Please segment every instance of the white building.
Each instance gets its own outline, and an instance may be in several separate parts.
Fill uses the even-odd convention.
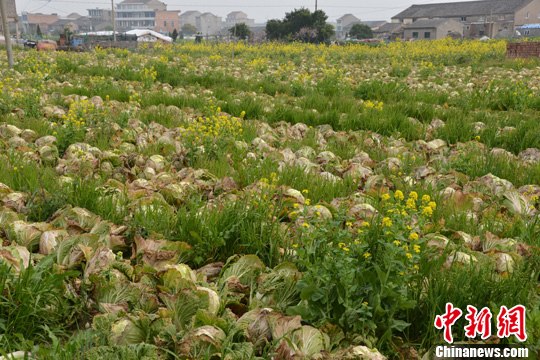
[[[207,36],[210,35],[215,35],[219,34],[222,28],[222,18],[208,12],[202,14],[196,18],[196,26],[198,31]]]
[[[254,27],[255,25],[255,20],[253,19],[249,19],[246,13],[245,13],[241,11],[235,11],[228,14],[225,21],[224,26],[225,29],[229,29],[233,27],[237,24],[245,23],[248,27]]]
[[[166,4],[157,0],[125,0],[117,5],[115,12],[117,30],[122,31],[133,29],[139,29],[143,28],[152,29],[155,27],[156,11],[166,11]]]

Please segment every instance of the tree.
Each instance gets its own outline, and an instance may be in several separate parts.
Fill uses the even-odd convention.
[[[36,34],[38,38],[42,38],[43,35],[40,27],[39,24],[37,25]]]
[[[178,33],[177,29],[175,28],[172,33],[171,36],[171,37],[173,40],[174,43],[177,39],[179,34]]]
[[[233,27],[229,29],[229,33],[233,36],[234,36],[242,40],[244,40],[248,39],[251,35],[251,31],[248,26],[244,23],[238,23],[233,26]]]
[[[368,26],[364,24],[357,23],[352,26],[349,32],[349,36],[356,39],[368,39],[373,38],[373,33],[372,29]]]
[[[266,30],[266,35],[269,40],[286,40],[290,41],[295,40],[300,41],[317,43],[326,42],[335,34],[332,25],[326,23],[327,17],[323,10],[318,10],[312,13],[309,9],[301,8],[288,13],[283,20],[271,20],[267,23]]]
[[[186,24],[181,28],[182,34],[187,35],[192,35],[196,33],[197,32],[197,28],[194,25],[190,24]]]

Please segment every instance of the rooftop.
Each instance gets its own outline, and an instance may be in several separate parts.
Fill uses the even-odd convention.
[[[417,5],[413,5],[395,16],[392,19],[417,18],[450,17],[473,16],[478,16],[494,14],[504,14],[513,13],[533,0],[482,0],[480,1],[454,2]]]
[[[448,22],[453,22],[457,23],[457,21],[450,19],[427,19],[425,20],[419,20],[411,24],[404,26],[404,28],[409,29],[430,28],[436,28],[443,24],[444,24]]]

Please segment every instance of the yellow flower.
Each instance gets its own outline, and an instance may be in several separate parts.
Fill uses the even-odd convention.
[[[428,206],[432,208],[434,210],[435,210],[437,206],[436,202],[432,201],[431,200],[428,204]]]
[[[408,198],[406,202],[406,208],[411,209],[416,209],[416,203],[414,199],[412,198]]]
[[[430,196],[426,194],[427,195],[423,195],[422,198],[422,202],[425,203],[429,203],[431,200]]]
[[[293,206],[293,208],[297,209],[301,206],[297,203],[294,203]]]
[[[361,227],[370,227],[370,223],[366,221],[363,221],[361,225]]]
[[[306,199],[305,202],[305,204],[309,206],[311,202],[311,200],[310,199]]]
[[[410,253],[406,253],[406,256],[409,260],[412,259],[413,255]]]
[[[404,195],[402,191],[398,190],[394,193],[394,197],[398,200],[400,201],[404,199]]]
[[[307,194],[309,193],[309,190],[308,189],[304,189],[303,188],[302,193]]]
[[[394,240],[393,243],[395,246],[400,246],[401,245],[401,241],[397,240]]]
[[[366,259],[370,258],[372,255],[372,254],[368,252],[364,252],[363,257]]]
[[[413,264],[413,269],[418,271],[419,269],[419,267],[416,263],[414,266]]]
[[[422,211],[422,215],[428,216],[432,216],[433,214],[433,209],[431,207],[427,206],[425,207],[423,207]]]
[[[414,246],[413,244],[413,251],[416,253],[420,253],[421,249],[420,246],[415,244]]]
[[[294,248],[298,248],[299,246],[299,245],[295,243],[296,244],[292,244],[293,249]]]
[[[418,194],[414,191],[413,191],[409,193],[409,198],[414,200],[415,202],[418,198]]]
[[[305,228],[309,228],[310,225],[307,223],[305,222],[301,225]]]
[[[382,221],[382,225],[388,227],[392,226],[392,220],[388,217],[384,217]]]
[[[419,235],[415,232],[413,232],[409,235],[409,239],[413,241],[417,240],[419,239]]]
[[[381,196],[381,197],[383,201],[386,201],[390,199],[390,195],[387,193],[386,193]]]
[[[347,221],[346,224],[347,227],[352,227],[353,223],[351,221]]]

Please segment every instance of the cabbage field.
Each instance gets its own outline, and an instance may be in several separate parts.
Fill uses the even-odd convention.
[[[454,342],[521,344],[515,336],[499,338],[494,323],[501,307],[526,306],[527,347],[532,358],[539,358],[540,338],[540,60],[505,59],[506,42],[440,41],[378,45],[322,46],[295,44],[188,44],[144,46],[134,51],[101,48],[88,53],[15,51],[15,69],[9,70],[3,57],[0,69],[0,360],[12,355],[34,359],[278,359],[428,359],[431,347],[444,343],[443,332],[434,326],[436,316],[444,313],[447,302],[465,311],[468,305],[491,310],[494,329],[488,339],[466,337],[464,316],[453,327]]]

